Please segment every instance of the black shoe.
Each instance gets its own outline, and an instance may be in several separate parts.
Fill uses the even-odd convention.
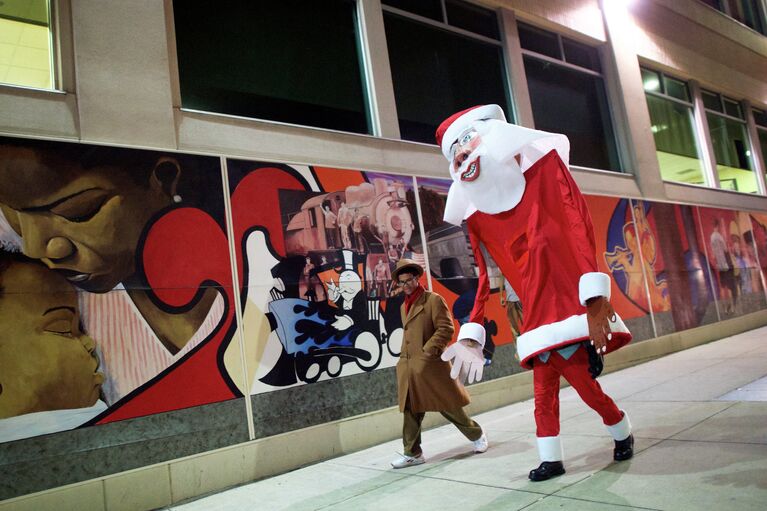
[[[564,474],[565,470],[562,461],[556,461],[552,462],[542,462],[539,467],[530,471],[529,475],[529,479],[536,482],[548,480],[549,479]]]
[[[615,441],[614,454],[614,461],[622,461],[627,460],[633,457],[633,452],[634,438],[632,433],[626,439],[619,441]]]

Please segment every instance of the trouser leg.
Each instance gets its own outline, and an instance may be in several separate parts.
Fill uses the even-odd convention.
[[[457,427],[464,436],[471,441],[477,441],[482,435],[482,429],[479,424],[468,416],[463,408],[459,408],[455,410],[443,411],[439,413]]]
[[[403,412],[403,444],[404,454],[408,456],[416,456],[422,453],[421,446],[421,426],[425,413],[413,412],[410,408],[409,397]]]
[[[534,390],[536,433],[538,437],[543,437],[558,436],[560,431],[559,416],[559,379],[560,375],[556,369],[550,362],[544,363],[536,358],[533,369]]]
[[[623,414],[612,399],[602,389],[597,380],[592,378],[588,370],[589,365],[587,350],[581,347],[567,360],[562,359],[558,353],[553,353],[552,358],[557,357],[561,366],[561,372],[563,376],[571,385],[586,404],[599,414],[606,426],[612,426],[620,422],[623,418]]]

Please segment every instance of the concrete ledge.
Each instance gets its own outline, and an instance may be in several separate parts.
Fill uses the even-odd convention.
[[[57,488],[0,502],[0,511],[52,511],[90,509],[112,511],[131,509],[136,511],[154,509],[248,482],[286,472],[316,462],[352,452],[399,437],[401,433],[401,416],[396,406],[192,456]],[[630,345],[606,358],[605,372],[615,371],[715,340],[767,325],[767,311],[760,311],[748,315]],[[469,409],[473,415],[532,397],[532,371],[524,372],[471,386],[472,402]],[[438,413],[426,415],[423,427],[428,428],[446,423]]]

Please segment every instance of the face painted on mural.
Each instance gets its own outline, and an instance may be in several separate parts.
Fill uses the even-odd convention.
[[[37,263],[13,261],[0,276],[2,287],[0,294],[0,324],[4,325],[0,333],[0,419],[33,412],[92,406],[97,401],[104,378],[97,370],[99,364],[94,354],[94,341],[80,330],[80,319],[76,293],[63,277]]]
[[[30,148],[5,147],[0,165],[0,202],[10,224],[22,235],[24,255],[40,260],[80,288],[94,292],[105,292],[135,273],[135,252],[141,233],[151,216],[172,202],[171,196],[153,172],[147,172],[145,184],[130,176],[129,172],[114,166],[99,166],[84,168],[74,162],[49,156],[44,159]]]

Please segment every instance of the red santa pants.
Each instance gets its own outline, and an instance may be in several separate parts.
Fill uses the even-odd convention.
[[[613,426],[622,420],[622,413],[611,398],[605,394],[598,382],[592,378],[588,370],[589,366],[587,350],[581,345],[567,361],[556,351],[552,351],[548,359],[545,363],[536,358],[533,365],[535,412],[534,411],[538,437],[551,437],[558,436],[560,431],[559,410],[559,400],[560,376],[564,377],[576,391],[583,401],[601,416],[606,426]]]

